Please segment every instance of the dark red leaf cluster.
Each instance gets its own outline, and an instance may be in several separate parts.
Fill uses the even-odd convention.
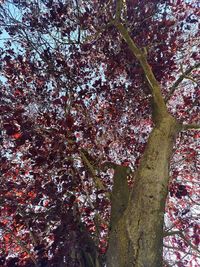
[[[141,67],[114,26],[110,23],[115,13],[115,1],[97,1],[33,0],[25,1],[14,0],[10,1],[4,0],[0,5],[0,29],[8,35],[0,52],[2,79],[0,97],[1,137],[0,141],[1,151],[0,224],[0,258],[2,266],[35,266],[34,260],[40,266],[79,266],[90,266],[83,262],[87,253],[95,257],[96,250],[103,262],[106,251],[110,209],[110,202],[106,195],[111,191],[113,170],[105,172],[100,169],[102,163],[109,161],[131,167],[133,171],[137,169],[153,124],[151,117],[150,92]],[[127,9],[123,10],[122,19],[138,46],[147,51],[147,59],[157,79],[161,84],[164,97],[168,95],[170,87],[184,68],[198,60],[196,39],[198,35],[196,13],[197,7],[188,1],[136,0],[127,0]],[[183,133],[178,138],[171,169],[172,180],[166,216],[179,228],[191,229],[194,246],[199,244],[197,225],[185,204],[187,199],[192,206],[194,195],[194,187],[200,167],[197,150],[199,148],[198,133]],[[188,79],[176,92],[168,103],[169,111],[185,122],[196,122],[199,117],[197,101],[199,93],[196,83]],[[83,159],[82,152],[92,165],[103,186],[101,189],[97,186],[90,168]],[[134,187],[134,181],[130,177],[129,185]],[[199,75],[193,70],[192,74],[195,78]],[[180,213],[176,205],[182,206]]]

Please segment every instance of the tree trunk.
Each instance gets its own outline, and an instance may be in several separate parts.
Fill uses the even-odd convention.
[[[160,120],[157,124],[150,135],[144,154],[141,160],[140,165],[135,175],[135,183],[128,201],[127,207],[124,211],[120,210],[118,216],[116,214],[118,201],[114,201],[115,197],[112,198],[111,217],[111,226],[109,238],[109,246],[107,254],[107,267],[161,267],[162,265],[163,230],[165,203],[168,191],[169,164],[175,138],[179,130],[179,126],[173,117],[168,115]],[[119,193],[119,189],[115,189],[117,185],[114,180],[114,185],[115,191]],[[114,220],[112,215],[113,211],[115,212]],[[123,186],[119,183],[118,183],[121,187]]]

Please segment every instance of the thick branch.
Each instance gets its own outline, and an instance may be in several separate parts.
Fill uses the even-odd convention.
[[[120,217],[121,217],[127,206],[129,197],[129,189],[128,185],[127,176],[131,174],[131,170],[129,167],[120,165],[110,162],[104,162],[101,167],[104,171],[110,168],[114,169],[113,185],[111,199],[111,222],[110,224],[112,228],[117,222]]]
[[[184,72],[182,74],[175,82],[171,87],[169,93],[165,99],[166,104],[167,103],[173,94],[180,83],[186,78],[188,78],[188,75],[195,69],[199,68],[200,66],[200,62],[197,63],[193,66],[192,66],[189,68]]]
[[[118,165],[116,165],[113,179],[113,186],[111,198],[111,220],[110,224],[111,228],[115,226],[119,219],[120,218],[127,207],[129,196],[129,189],[128,184],[127,177],[130,173],[130,168],[124,166]]]
[[[160,84],[159,83],[156,79],[150,65],[149,64],[146,57],[146,52],[142,49],[138,48],[134,41],[131,37],[128,31],[124,25],[117,19],[120,15],[121,11],[119,10],[118,10],[121,6],[122,1],[121,0],[117,1],[117,8],[118,6],[116,18],[113,23],[116,27],[128,45],[133,54],[137,59],[139,61],[149,85],[152,95],[155,106],[157,110],[157,111],[161,117],[165,116],[167,113],[167,109],[163,98],[161,92]]]

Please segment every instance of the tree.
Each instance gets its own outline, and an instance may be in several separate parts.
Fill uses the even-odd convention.
[[[119,1],[83,1],[8,0],[1,1],[0,12],[2,36],[7,38],[1,51],[2,66],[1,101],[1,123],[2,127],[1,152],[1,192],[0,196],[1,210],[1,266],[88,266],[118,266],[122,267],[157,266],[197,266],[199,254],[199,231],[197,222],[199,157],[199,108],[198,69],[200,65],[198,56],[196,52],[199,46],[197,39],[198,34],[197,5],[191,1],[135,0]]]

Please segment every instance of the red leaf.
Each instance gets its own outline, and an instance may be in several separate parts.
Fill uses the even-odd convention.
[[[11,136],[16,139],[18,139],[23,135],[19,132],[16,133]]]

